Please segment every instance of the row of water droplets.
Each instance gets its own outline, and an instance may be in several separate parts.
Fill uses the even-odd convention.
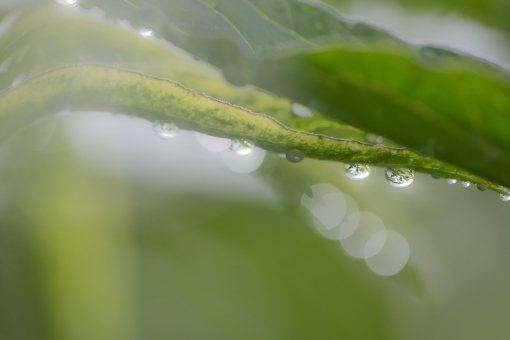
[[[385,177],[387,181],[392,187],[402,189],[410,186],[415,181],[415,171],[409,168],[393,167],[388,167],[385,171]],[[154,124],[154,130],[161,139],[168,140],[175,138],[179,131],[178,126],[173,123],[157,120]],[[347,177],[353,180],[362,180],[367,178],[371,173],[370,166],[365,164],[352,164],[346,163],[345,168]],[[252,154],[256,147],[253,143],[245,139],[237,138],[231,140],[230,147],[233,153],[239,156],[246,156]],[[304,153],[296,149],[291,149],[284,154],[280,154],[281,158],[285,158],[292,163],[300,163],[305,157]],[[507,194],[499,194],[502,201],[510,201],[510,190],[504,187],[500,186],[501,189],[507,192]],[[484,184],[476,184],[475,186],[479,191],[484,191],[488,189]],[[461,185],[466,188],[473,184],[467,181],[461,181]],[[455,184],[458,180],[450,178],[446,180],[448,184]],[[442,178],[439,173],[433,173],[431,176],[436,179]]]

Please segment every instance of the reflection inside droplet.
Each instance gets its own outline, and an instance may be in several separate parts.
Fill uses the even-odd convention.
[[[401,271],[407,263],[410,256],[410,248],[406,239],[400,234],[394,231],[384,231],[376,234],[373,238],[380,238],[385,237],[385,244],[379,252],[373,256],[366,259],[365,260],[370,269],[379,275],[388,276],[394,275]]]
[[[450,184],[454,184],[458,181],[455,179],[453,179],[449,178],[448,180],[447,178],[447,183]]]
[[[164,140],[169,140],[175,138],[179,131],[179,128],[173,123],[169,123],[158,120],[154,122],[153,127],[154,130],[158,136],[159,137]]]
[[[368,165],[360,164],[347,164],[347,163],[343,166],[345,166],[346,174],[348,178],[355,180],[362,180],[368,177],[370,174],[371,169]]]
[[[467,181],[462,181],[461,184],[464,188],[470,187],[471,183]]]
[[[195,132],[195,135],[198,141],[202,147],[210,151],[213,151],[217,152],[221,151],[226,150],[230,147],[231,143],[231,139],[222,138],[211,136],[197,132]]]
[[[415,174],[414,170],[405,168],[387,168],[385,172],[386,179],[390,185],[396,188],[405,188],[412,184],[415,178]]]
[[[246,156],[251,154],[255,148],[253,144],[246,140],[240,139],[232,139],[230,143],[230,148],[235,155],[240,156]]]
[[[297,163],[301,162],[304,158],[305,157],[304,153],[299,150],[295,149],[292,149],[286,152],[286,158],[289,162],[293,163]]]

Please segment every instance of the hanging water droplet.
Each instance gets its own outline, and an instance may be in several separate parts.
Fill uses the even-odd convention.
[[[510,189],[509,189],[505,187],[500,185],[499,188],[500,189],[506,192],[505,194],[500,194],[500,199],[503,201],[510,201]]]
[[[307,107],[298,103],[294,103],[291,105],[291,109],[292,113],[299,117],[303,118],[307,118],[313,116],[313,115],[310,109]]]
[[[442,178],[442,177],[441,173],[437,172],[433,172],[431,175],[432,178],[434,179],[438,179]]]
[[[390,185],[396,188],[405,188],[412,184],[415,178],[415,174],[414,170],[405,168],[387,168],[385,172],[386,179]]]
[[[235,154],[239,156],[244,156],[249,155],[254,151],[255,147],[253,144],[245,140],[239,139],[233,139],[232,141],[231,139],[231,144],[230,148],[234,153]]]
[[[360,164],[347,164],[346,162],[345,166],[346,172],[347,177],[353,180],[362,180],[366,178],[370,175],[371,171],[370,167],[368,165]]]
[[[172,139],[176,136],[179,131],[179,128],[173,123],[168,123],[158,120],[156,121],[155,121],[153,126],[154,130],[161,139],[168,140]]]
[[[449,178],[448,180],[447,178],[447,183],[450,184],[454,184],[458,181],[455,179],[453,179]]]
[[[301,162],[304,158],[305,157],[304,153],[299,150],[295,149],[292,149],[286,152],[286,158],[289,162],[293,163],[297,163]]]
[[[489,188],[488,187],[482,184],[476,184],[477,189],[481,191],[485,191]]]
[[[471,183],[467,181],[462,181],[461,184],[464,188],[470,187]]]
[[[146,37],[150,37],[153,33],[153,31],[146,28],[143,28],[138,31],[138,32],[141,36]]]

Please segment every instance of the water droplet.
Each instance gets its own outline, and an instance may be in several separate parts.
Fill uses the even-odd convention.
[[[355,180],[362,180],[366,178],[370,175],[370,168],[368,165],[360,164],[345,164],[346,174],[348,178]]]
[[[447,178],[447,183],[450,184],[454,184],[458,181],[455,179],[453,179],[449,178],[448,180]]]
[[[481,191],[485,191],[489,188],[487,186],[480,184],[476,184],[477,189]]]
[[[510,201],[510,189],[507,188],[503,186],[498,186],[500,189],[506,192],[506,194],[500,194],[500,199],[503,201]]]
[[[464,188],[470,187],[471,183],[467,181],[462,181],[461,184]]]
[[[299,150],[295,149],[292,149],[286,152],[286,158],[289,162],[293,163],[297,163],[301,162],[304,158],[305,157],[304,153]]]
[[[158,120],[156,121],[155,121],[153,126],[154,130],[161,139],[168,140],[172,139],[176,136],[179,131],[179,128],[173,123],[168,123]]]
[[[291,105],[291,109],[292,113],[299,117],[303,118],[307,118],[313,116],[313,115],[310,109],[309,108],[298,103],[294,103]]]
[[[150,37],[153,33],[153,31],[146,28],[143,28],[138,31],[138,32],[141,36],[146,37]]]
[[[243,156],[250,155],[256,147],[251,143],[245,140],[239,139],[233,139],[235,140],[231,140],[231,143],[230,148],[234,153],[235,154],[239,156]]]
[[[405,188],[412,184],[415,178],[415,174],[414,170],[405,168],[387,168],[385,172],[386,179],[390,185],[396,188]]]
[[[431,175],[432,178],[434,179],[438,179],[442,178],[442,177],[441,173],[437,172],[433,172]]]

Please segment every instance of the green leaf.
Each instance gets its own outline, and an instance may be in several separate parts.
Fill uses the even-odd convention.
[[[472,57],[438,48],[407,45],[386,32],[361,23],[351,22],[338,13],[316,3],[287,0],[276,2],[266,0],[205,2],[197,0],[144,1],[145,7],[135,7],[115,1],[89,2],[95,4],[114,17],[121,16],[130,20],[135,27],[144,25],[200,58],[222,69],[227,79],[234,84],[251,84],[308,106],[334,119],[383,136],[423,154],[449,163],[491,181],[510,186],[510,140],[507,133],[510,129],[510,93],[508,73],[498,67]]]
[[[501,193],[507,192],[482,179],[464,173],[456,168],[407,150],[359,142],[363,135],[361,131],[324,118],[320,114],[307,120],[295,117],[290,112],[290,101],[249,87],[237,88],[223,82],[218,72],[170,46],[145,39],[126,29],[109,27],[101,23],[102,19],[93,13],[82,14],[70,8],[53,5],[30,13],[19,19],[0,40],[2,60],[14,60],[13,65],[0,80],[0,87],[7,88],[22,70],[25,77],[52,69],[2,93],[0,100],[1,137],[5,138],[16,130],[47,114],[64,109],[100,109],[142,116],[149,119],[171,117],[184,127],[224,137],[252,139],[258,146],[280,153],[296,148],[309,157],[328,160],[379,165],[412,167],[418,171],[439,172],[444,176],[484,184]],[[323,10],[301,3],[294,9],[301,14],[293,16],[292,27],[300,27],[290,34],[291,21],[279,23],[267,15],[268,8],[255,1],[243,5],[252,8],[251,16],[256,22],[246,26],[220,26],[218,22],[226,22],[221,7],[205,3],[187,2],[199,6],[211,16],[210,21],[187,21],[181,18],[181,23],[200,22],[202,26],[193,26],[197,32],[186,33],[190,49],[200,54],[209,49],[205,56],[223,68],[231,67],[236,77],[316,109],[332,118],[387,136],[402,144],[426,151],[500,184],[510,186],[503,172],[487,167],[485,136],[475,143],[470,140],[460,123],[446,119],[441,114],[459,113],[464,106],[440,100],[435,108],[436,95],[444,95],[444,85],[454,87],[465,78],[464,83],[480,81],[484,96],[500,96],[500,108],[506,109],[506,82],[495,75],[507,76],[490,65],[441,50],[410,48],[382,31],[346,22],[336,12],[327,17]],[[245,34],[257,21],[269,22],[271,28],[288,34]],[[389,53],[365,47],[379,41],[389,41],[396,49]],[[202,95],[188,88],[204,92],[209,95],[268,115],[258,114]],[[320,21],[328,24],[334,34],[328,37],[319,35],[324,26],[315,25],[318,12]],[[342,29],[345,34],[345,46],[331,43]],[[498,159],[491,162],[506,162],[507,158],[503,148],[497,144]],[[224,32],[225,40],[209,40],[216,29]],[[125,3],[120,9],[144,13],[139,7]],[[99,63],[111,66],[87,65],[57,68],[62,65],[91,63]],[[315,51],[318,43],[329,46],[327,51]],[[181,81],[186,87],[150,75]],[[472,161],[480,155],[472,152],[482,152],[481,166]],[[410,85],[412,77],[417,77],[418,91]],[[452,65],[463,68],[453,73],[445,68]],[[313,134],[319,130],[341,139]],[[279,56],[275,59],[261,58],[272,53]],[[490,126],[484,133],[490,136],[495,133]],[[463,71],[467,64],[478,71]],[[282,39],[290,39],[291,44],[281,44]],[[53,44],[43,37],[53,37]],[[170,20],[168,24],[175,28],[176,23]],[[257,57],[249,54],[259,50]],[[238,43],[228,42],[229,36]],[[177,2],[165,2],[169,6]],[[253,10],[254,3],[260,6]],[[492,89],[485,84],[494,84]]]

